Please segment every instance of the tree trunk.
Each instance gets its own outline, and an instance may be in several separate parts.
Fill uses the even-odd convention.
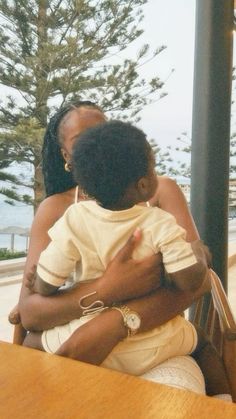
[[[40,203],[44,198],[45,195],[43,177],[41,163],[38,159],[35,159],[34,166],[34,211],[34,215]]]
[[[48,0],[39,0],[38,13],[37,32],[38,40],[38,45],[37,54],[39,58],[39,63],[38,67],[36,71],[36,116],[40,123],[42,127],[46,127],[47,123],[48,107],[47,109],[48,93],[47,84],[48,72],[48,68],[44,61],[44,46],[48,43],[47,29],[47,16]]]
[[[38,43],[38,47],[37,54],[39,58],[40,63],[37,69],[36,74],[36,117],[40,123],[42,127],[46,128],[47,124],[47,120],[48,110],[47,106],[48,96],[47,85],[48,69],[44,63],[43,56],[43,50],[44,46],[47,42],[47,26],[46,22],[47,16],[48,0],[40,0],[38,10],[38,23],[37,27]],[[34,166],[35,177],[34,178],[34,213],[35,213],[40,203],[43,199],[45,195],[43,178],[41,162],[41,157],[35,157]]]

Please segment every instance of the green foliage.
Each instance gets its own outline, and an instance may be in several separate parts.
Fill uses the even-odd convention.
[[[15,252],[9,250],[4,248],[0,248],[0,260],[4,260],[18,258],[26,256],[26,252],[21,251]]]
[[[169,152],[170,148],[168,146],[166,150],[161,149],[154,139],[152,139],[149,141],[152,148],[155,156],[156,166],[156,170],[159,175],[164,175],[175,176],[176,174],[175,170],[173,167],[173,158],[171,157],[170,150]]]
[[[232,111],[231,118],[231,126],[230,149],[230,161],[229,172],[230,178],[235,180],[236,176],[236,140],[235,123],[235,110],[234,108],[235,102],[234,98],[235,94],[235,82],[236,78],[235,73],[235,67],[233,67],[232,82],[232,92],[231,113]],[[176,170],[177,174],[183,176],[191,178],[190,158],[191,152],[191,139],[187,132],[182,132],[180,136],[177,139],[180,145],[174,150],[185,156],[185,161],[188,156],[188,163],[179,162]]]
[[[177,162],[176,170],[176,174],[182,176],[190,178],[191,176],[190,160],[191,150],[191,139],[186,132],[182,132],[180,137],[177,138],[180,144],[180,146],[176,147],[175,150],[176,151],[180,153],[185,154],[185,161],[187,156],[189,161],[187,163],[181,162],[181,160]],[[236,167],[235,163],[236,151],[236,133],[232,133],[230,139],[230,165],[229,170],[230,178],[235,179]]]
[[[191,149],[191,139],[186,132],[182,132],[180,137],[177,138],[180,144],[181,145],[175,148],[175,152],[179,153],[185,156],[184,160],[186,161],[186,156],[189,162],[181,162],[181,158],[177,163],[176,168],[172,173],[176,176],[183,176],[191,179],[191,169],[190,165]],[[236,133],[232,133],[230,140],[230,162],[229,173],[230,177],[229,182],[229,208],[231,207],[235,208],[235,201],[234,182],[231,182],[231,180],[235,180],[236,167],[235,163],[236,151]]]
[[[0,29],[0,83],[9,89],[9,93],[0,103],[0,153],[2,164],[0,170],[15,162],[29,162],[35,167],[35,178],[32,183],[24,186],[33,187],[35,195],[42,179],[36,179],[41,159],[41,145],[43,133],[49,116],[55,109],[69,99],[77,98],[94,100],[113,117],[137,121],[140,110],[148,104],[164,96],[162,81],[157,76],[149,80],[141,78],[139,74],[140,67],[161,53],[166,48],[162,46],[150,53],[148,45],[142,45],[134,58],[128,58],[126,50],[130,44],[139,38],[142,33],[141,23],[143,18],[142,8],[148,0],[73,0],[67,1],[55,0],[49,2],[45,0],[0,0],[0,14],[2,23]],[[17,184],[13,178],[7,180]]]

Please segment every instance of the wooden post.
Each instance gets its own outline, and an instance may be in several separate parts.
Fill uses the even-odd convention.
[[[230,134],[232,74],[233,36],[233,16],[234,0],[196,0],[196,26],[195,49],[193,113],[192,138],[191,185],[191,210],[202,239],[209,247],[213,256],[213,268],[220,277],[227,291],[228,205],[229,173],[229,156]]]

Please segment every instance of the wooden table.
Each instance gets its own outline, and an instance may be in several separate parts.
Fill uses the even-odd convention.
[[[158,384],[145,381],[145,380],[57,356],[44,353],[12,344],[0,343],[0,419],[44,419],[48,418],[53,419],[147,419],[153,418],[158,419],[192,419],[236,419],[236,406],[230,403],[224,402],[185,391]]]

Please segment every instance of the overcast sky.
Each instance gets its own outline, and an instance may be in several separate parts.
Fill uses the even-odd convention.
[[[174,71],[168,79],[164,90],[168,92],[168,96],[153,104],[144,109],[140,125],[148,135],[150,137],[155,139],[160,145],[171,144],[176,144],[176,139],[183,131],[187,131],[191,136],[192,104],[193,79],[194,44],[195,28],[195,0],[177,0],[170,2],[163,0],[149,0],[147,4],[144,8],[145,18],[143,25],[145,32],[144,40],[152,46],[166,45],[167,49],[160,54],[144,71],[148,73],[154,69],[163,81],[167,78],[173,67]]]
[[[144,31],[143,38],[138,40],[138,45],[134,45],[134,52],[145,43],[149,43],[152,49],[165,44],[168,47],[151,62],[142,68],[142,76],[148,78],[156,73],[163,82],[167,79],[164,90],[168,95],[159,101],[148,106],[142,111],[141,117],[140,126],[147,134],[149,138],[154,138],[161,146],[170,145],[176,145],[176,138],[180,136],[182,132],[187,132],[191,138],[192,108],[193,80],[194,52],[195,20],[195,0],[172,0],[171,2],[166,0],[148,0],[147,4],[143,7],[145,18],[142,24]],[[170,72],[174,69],[173,73]]]

